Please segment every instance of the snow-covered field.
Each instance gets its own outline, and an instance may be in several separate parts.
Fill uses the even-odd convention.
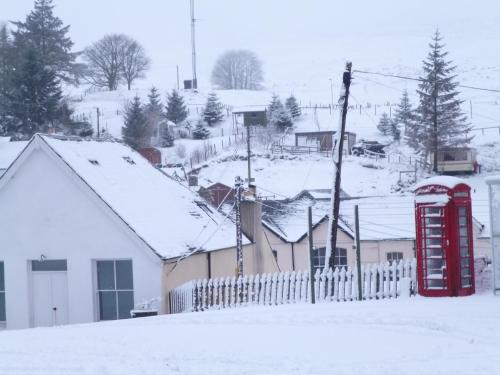
[[[422,374],[443,375],[500,374],[500,299],[486,294],[469,297],[433,299],[418,297],[405,300],[389,300],[275,307],[254,307],[232,310],[195,313],[73,326],[0,332],[0,375],[105,374],[109,375],[156,374],[216,375],[225,374],[302,374],[369,375]]]

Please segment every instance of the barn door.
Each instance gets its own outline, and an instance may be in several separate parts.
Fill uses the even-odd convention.
[[[42,326],[51,326],[68,324],[68,290],[66,266],[66,260],[46,260],[42,262],[38,261],[32,261],[32,298],[33,326],[37,327]]]

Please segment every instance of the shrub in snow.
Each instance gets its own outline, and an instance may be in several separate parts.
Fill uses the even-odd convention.
[[[176,146],[175,151],[176,155],[181,159],[184,159],[186,156],[187,155],[186,148],[183,144],[180,144]]]
[[[197,124],[195,128],[192,133],[193,139],[205,139],[209,137],[210,133],[210,131],[206,128],[201,120],[197,123]]]
[[[206,123],[210,126],[212,126],[220,122],[224,117],[222,109],[222,106],[219,101],[217,95],[214,93],[209,93],[203,114],[203,118]]]

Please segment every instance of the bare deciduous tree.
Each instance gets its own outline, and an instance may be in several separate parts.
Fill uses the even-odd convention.
[[[150,65],[150,61],[145,52],[144,48],[136,41],[132,39],[127,37],[127,42],[125,47],[123,50],[123,57],[122,59],[123,63],[122,72],[124,80],[126,81],[128,90],[131,90],[131,85],[135,79],[142,78],[144,77],[144,72],[149,69]]]
[[[145,70],[149,69],[149,60],[146,56],[143,48],[138,42],[127,36],[122,34],[108,34],[84,50],[84,57],[88,64],[86,74],[87,80],[92,84],[98,87],[105,87],[112,91],[116,90],[121,82],[126,81],[129,91],[133,81],[138,78],[142,77]]]
[[[256,90],[260,89],[263,80],[262,65],[260,61],[252,51],[244,50],[230,50],[221,55],[216,62],[211,77],[212,83],[222,89],[243,89]]]

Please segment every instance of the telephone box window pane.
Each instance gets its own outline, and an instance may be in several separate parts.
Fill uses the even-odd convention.
[[[116,289],[121,290],[133,290],[133,282],[132,261],[130,260],[120,260],[116,262]]]
[[[426,247],[441,247],[442,243],[441,242],[441,238],[427,238],[426,241]]]
[[[115,280],[114,261],[97,261],[97,282],[99,290],[115,290]]]
[[[468,267],[466,268],[470,267],[470,262],[468,258],[462,258],[461,261],[461,265],[463,268]]]
[[[5,291],[4,273],[4,263],[2,262],[0,262],[0,292]]]
[[[462,277],[461,280],[462,287],[470,287],[471,285],[470,278],[468,277]]]
[[[458,229],[460,229],[459,234],[460,232],[460,236],[467,237],[468,233],[468,228],[466,226],[462,226]]]
[[[443,289],[444,285],[444,280],[440,279],[430,279],[432,280],[427,280],[428,285],[428,289]]]
[[[100,320],[113,320],[117,319],[116,292],[106,291],[104,292],[99,292],[99,304]]]
[[[6,307],[5,298],[5,294],[4,292],[0,292],[0,322],[5,322],[6,320]]]
[[[425,220],[425,226],[434,225],[441,225],[441,217],[426,217]]]
[[[130,312],[133,308],[134,307],[134,303],[133,292],[131,291],[119,291],[118,293],[117,291],[118,299],[118,319],[127,319],[131,317]]]

